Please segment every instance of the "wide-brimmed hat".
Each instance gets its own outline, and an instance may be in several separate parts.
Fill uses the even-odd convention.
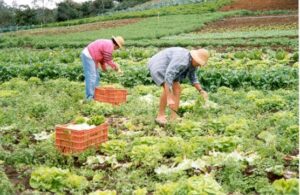
[[[124,37],[118,36],[116,37],[112,36],[112,40],[113,38],[114,40],[121,49],[125,43],[124,39],[122,38]]]
[[[203,66],[206,65],[209,57],[209,52],[205,49],[199,49],[197,50],[191,50],[190,53],[194,61],[195,61],[199,64]]]

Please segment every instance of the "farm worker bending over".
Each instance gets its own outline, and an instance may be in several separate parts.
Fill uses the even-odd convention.
[[[113,51],[120,48],[124,45],[124,39],[120,36],[115,37],[113,36],[111,40],[107,39],[100,39],[95,41],[91,43],[86,47],[83,50],[81,54],[81,58],[83,65],[85,80],[85,86],[86,100],[90,100],[94,98],[94,92],[95,88],[99,85],[100,79],[99,72],[98,74],[99,65],[100,63],[102,71],[107,71],[107,65],[109,65],[112,69],[116,71],[120,71],[119,65],[114,62],[112,55]]]
[[[167,123],[167,121],[165,113],[165,109],[168,104],[171,110],[171,120],[175,120],[177,116],[176,112],[177,112],[179,106],[180,98],[180,91],[181,93],[180,82],[187,76],[191,82],[203,97],[207,100],[208,96],[207,92],[203,90],[197,78],[196,71],[198,67],[202,67],[206,65],[209,57],[208,51],[204,49],[192,50],[190,51],[184,48],[178,47],[171,47],[163,50],[156,54],[149,60],[148,64],[148,68],[150,72],[152,78],[156,84],[163,87],[163,91],[160,98],[160,102],[158,115],[155,121],[159,124],[163,125]]]

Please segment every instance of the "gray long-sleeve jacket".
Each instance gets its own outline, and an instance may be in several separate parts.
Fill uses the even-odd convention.
[[[148,68],[150,72],[152,78],[157,85],[161,85],[165,82],[170,87],[172,86],[174,81],[181,81],[187,76],[192,84],[199,83],[196,73],[197,68],[192,65],[192,59],[189,50],[179,47],[168,48],[163,50],[156,54],[149,60],[148,64]]]

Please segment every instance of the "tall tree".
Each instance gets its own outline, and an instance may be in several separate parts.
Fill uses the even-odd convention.
[[[0,18],[1,18],[0,22],[0,26],[6,26],[11,25],[14,21],[14,13],[12,9],[6,5],[4,1],[2,0],[0,0]]]
[[[105,10],[112,8],[114,4],[113,5],[113,0],[97,0],[93,1],[93,13],[96,13],[97,15],[101,14],[105,12]]]
[[[57,4],[57,16],[56,14],[57,21],[64,21],[66,20],[78,18],[81,14],[80,9],[80,4],[76,3],[71,0],[66,0],[62,2]]]
[[[87,2],[83,2],[81,5],[80,11],[82,12],[82,16],[84,16],[84,17],[93,15],[93,2],[91,1],[85,1]]]
[[[40,2],[42,6],[42,15],[41,13],[42,19],[42,23],[46,23],[46,19],[45,8],[46,10],[45,5],[45,3],[49,2],[53,2],[53,0],[32,0],[33,5],[34,5],[38,8],[41,6],[38,6],[38,2]]]
[[[25,25],[32,24],[36,24],[35,16],[36,14],[34,9],[32,9],[27,5],[21,5],[20,4],[19,9],[16,10],[16,23],[19,25]]]

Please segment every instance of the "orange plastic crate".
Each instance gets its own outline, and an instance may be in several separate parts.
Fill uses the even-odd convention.
[[[94,99],[97,101],[109,103],[115,105],[119,105],[125,102],[126,102],[127,98],[127,90],[123,89],[117,89],[109,87],[97,87],[95,90]]]
[[[73,130],[66,127],[70,124],[62,125],[57,125],[56,128],[56,146],[58,150],[64,153],[72,153],[81,152],[91,147],[96,147],[100,145],[102,143],[108,140],[108,123],[104,123],[100,125],[95,127],[88,130]]]

